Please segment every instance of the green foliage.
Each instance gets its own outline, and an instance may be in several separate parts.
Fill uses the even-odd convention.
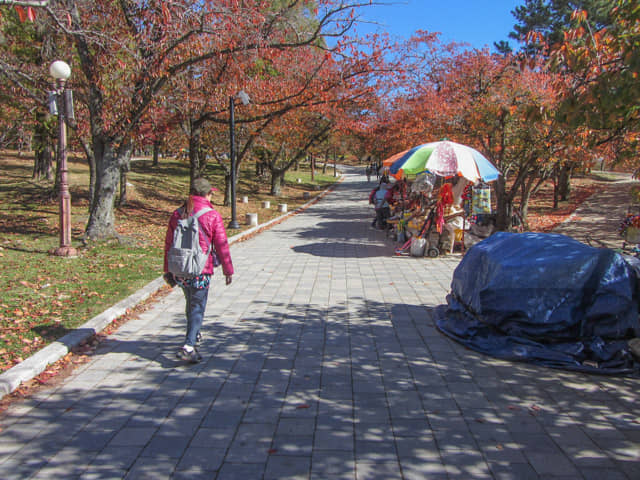
[[[593,143],[601,145],[615,142],[615,155],[619,158],[635,156],[640,128],[640,81],[640,9],[636,1],[618,0],[611,3],[605,27],[598,30],[591,29],[588,17],[578,16],[567,40],[553,51],[551,67],[566,74],[569,81],[568,92],[559,113],[574,125],[591,129]]]
[[[609,0],[525,0],[524,4],[515,8],[512,12],[517,21],[514,27],[514,31],[510,32],[509,37],[523,43],[529,33],[541,33],[547,45],[553,45],[563,41],[564,34],[572,25],[572,16],[575,10],[587,12],[589,24],[593,30],[599,29],[607,24],[607,17],[613,3]],[[539,53],[543,47],[540,43],[535,42],[526,44],[523,48],[528,54]]]

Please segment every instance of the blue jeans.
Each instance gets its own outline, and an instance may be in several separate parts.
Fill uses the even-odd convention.
[[[195,346],[196,344],[196,338],[202,326],[204,314],[207,302],[209,287],[200,289],[186,285],[180,285],[185,295],[186,305],[185,311],[187,322],[187,330],[185,342],[186,345]]]

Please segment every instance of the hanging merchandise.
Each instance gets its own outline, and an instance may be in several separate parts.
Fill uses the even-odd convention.
[[[418,174],[411,186],[411,192],[422,193],[428,195],[430,195],[433,190],[436,180],[436,176],[428,172],[425,172]]]
[[[436,229],[438,233],[442,233],[445,220],[444,218],[445,214],[445,209],[453,204],[453,196],[452,187],[450,183],[444,183],[440,189],[436,209]]]
[[[461,197],[463,209],[464,209],[465,215],[467,217],[471,215],[472,190],[472,186],[469,182],[465,187]]]
[[[483,183],[479,183],[473,187],[472,204],[472,214],[477,215],[491,214],[491,194],[490,185]]]

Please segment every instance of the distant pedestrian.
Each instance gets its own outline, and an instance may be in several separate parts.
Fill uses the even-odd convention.
[[[388,192],[392,187],[390,183],[386,182],[381,182],[379,185],[370,196],[370,201],[373,200],[376,216],[372,226],[383,230],[388,228],[387,220],[390,218],[390,206],[388,202]]]
[[[205,178],[198,178],[193,181],[193,185],[188,199],[185,204],[174,212],[170,219],[165,239],[164,266],[165,278],[170,285],[178,285],[182,288],[186,302],[185,312],[186,316],[186,335],[183,347],[177,353],[177,358],[192,363],[198,363],[202,358],[196,347],[201,336],[200,332],[207,303],[210,280],[214,270],[214,266],[221,265],[226,279],[226,285],[231,284],[234,271],[233,267],[226,233],[222,217],[213,207],[211,203],[212,194],[215,190]],[[174,232],[180,218],[186,218],[195,214],[203,209],[211,209],[197,219],[199,226],[200,246],[204,252],[208,251],[210,246],[213,246],[211,253],[208,257],[201,275],[190,278],[175,276],[168,271],[168,265],[167,254],[172,245],[174,237]]]

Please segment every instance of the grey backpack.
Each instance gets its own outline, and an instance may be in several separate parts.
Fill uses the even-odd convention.
[[[203,208],[195,214],[183,219],[179,219],[176,227],[174,233],[173,243],[168,252],[168,271],[178,276],[188,278],[195,277],[201,275],[212,249],[211,243],[206,252],[202,251],[199,239],[199,223],[198,219],[201,215],[214,210],[210,208]]]

